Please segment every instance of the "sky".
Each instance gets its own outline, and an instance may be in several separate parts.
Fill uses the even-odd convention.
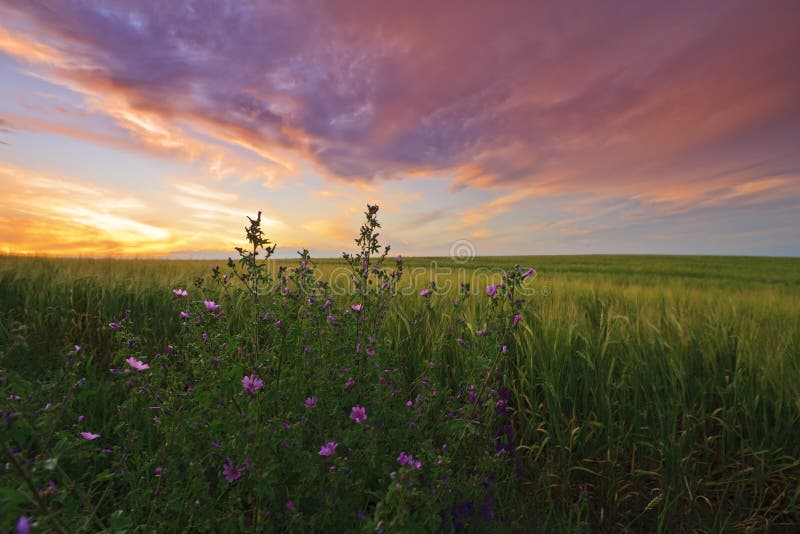
[[[655,1],[358,1],[0,0],[0,253],[123,257],[224,258],[243,242],[246,217],[262,210],[264,231],[285,258],[306,247],[318,258],[351,251],[367,203],[379,204],[383,242],[405,255],[445,256],[449,254],[512,255],[623,253],[800,256],[800,3],[795,0]]]

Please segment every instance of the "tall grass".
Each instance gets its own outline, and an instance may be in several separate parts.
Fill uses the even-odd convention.
[[[394,365],[410,385],[429,374],[456,389],[489,362],[496,363],[509,382],[519,479],[506,483],[507,513],[517,518],[506,525],[524,530],[527,516],[539,531],[628,530],[666,532],[696,529],[704,531],[753,530],[800,526],[800,263],[799,259],[648,256],[557,256],[532,258],[477,258],[465,265],[438,258],[414,258],[406,261],[413,291],[396,296],[382,331]],[[0,345],[2,369],[44,379],[59,365],[65,351],[77,342],[94,355],[93,365],[104,371],[111,366],[117,345],[106,324],[130,310],[137,311],[136,329],[142,345],[161,352],[180,332],[174,303],[167,297],[172,287],[188,287],[209,271],[209,261],[138,261],[2,257],[0,261]],[[479,332],[492,313],[483,287],[492,277],[486,269],[506,269],[517,263],[533,264],[539,272],[506,352],[500,358],[484,350]],[[464,278],[475,281],[473,295],[456,306],[457,289],[424,299],[416,294],[433,278],[439,287],[455,287]],[[245,330],[249,316],[245,297],[228,310],[231,331]],[[329,278],[342,263],[333,260],[318,261],[318,277]],[[430,361],[442,364],[432,371]]]

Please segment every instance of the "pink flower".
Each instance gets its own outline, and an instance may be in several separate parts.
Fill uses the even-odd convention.
[[[102,436],[100,434],[96,434],[89,432],[81,432],[80,434],[84,439],[89,441],[94,440]]]
[[[496,295],[499,284],[491,284],[487,286],[486,290],[487,294],[489,297],[493,297]]]
[[[322,307],[323,312],[324,311],[327,310],[331,303],[331,301],[330,300],[326,300]]]
[[[351,305],[351,309],[356,312],[360,312],[362,309],[363,305],[361,304],[354,304],[356,305]]]
[[[110,322],[109,324],[108,322],[108,327],[113,330],[118,330],[122,327],[116,322]]]
[[[410,408],[413,407],[413,402],[410,400],[408,400],[406,404],[406,406]]]
[[[317,406],[317,398],[313,396],[310,396],[305,399],[304,403],[304,407],[308,409],[311,409]]]
[[[521,319],[521,315],[518,313],[514,315],[513,322],[513,326],[516,327],[520,321]]]
[[[186,319],[190,318],[190,314],[186,311],[181,311],[180,314],[180,318],[182,319]]]
[[[211,312],[215,312],[218,311],[221,306],[217,304],[213,301],[204,301],[204,304],[207,310]]]
[[[366,411],[364,407],[358,406],[353,406],[349,418],[355,422],[360,423],[367,419]]]
[[[187,297],[189,293],[185,290],[180,288],[177,288],[172,290],[173,294],[174,294],[178,297]]]
[[[346,388],[349,389],[353,388],[355,385],[355,380],[352,378],[354,377],[349,377],[345,385]]]
[[[125,360],[128,365],[134,369],[138,371],[143,371],[149,369],[150,367],[149,365],[132,357],[130,357]]]
[[[371,348],[367,347],[365,350],[365,353],[369,356],[374,356],[375,352],[375,350]]]
[[[337,443],[332,441],[333,442],[329,442],[321,447],[317,455],[328,457],[334,454],[338,445]]]
[[[263,387],[263,382],[257,375],[253,375],[249,376],[245,375],[242,380],[242,384],[244,389],[248,394],[252,394]]]
[[[425,289],[421,291],[420,290],[419,295],[421,297],[427,297],[431,292],[431,290],[429,289]]]

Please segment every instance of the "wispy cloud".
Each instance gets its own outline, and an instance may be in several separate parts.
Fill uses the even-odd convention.
[[[30,253],[50,254],[55,252],[67,254],[165,256],[177,254],[184,250],[212,250],[221,255],[243,239],[238,231],[246,214],[256,212],[235,194],[216,190],[204,185],[181,182],[171,186],[174,194],[135,191],[129,191],[63,177],[32,172],[17,167],[0,165],[0,192],[4,200],[0,210],[0,250]],[[264,215],[263,220],[264,228],[273,235],[286,225],[274,216]]]
[[[507,3],[502,7],[471,3],[454,10],[448,2],[400,7],[383,3],[368,5],[344,0],[324,3],[260,4],[193,4],[149,2],[113,7],[71,1],[54,4],[4,2],[3,14],[14,26],[0,34],[0,49],[23,60],[52,66],[51,76],[85,93],[132,134],[154,148],[180,150],[191,157],[222,158],[219,148],[204,143],[194,132],[246,149],[282,174],[293,171],[296,157],[314,160],[326,174],[346,179],[365,180],[460,168],[457,185],[486,187],[546,181],[554,174],[575,182],[629,183],[633,176],[650,176],[688,158],[701,167],[708,149],[734,155],[745,144],[766,134],[784,148],[798,130],[800,79],[790,67],[800,44],[793,22],[800,13],[795,2],[641,5]],[[661,182],[650,178],[645,186],[658,189]]]

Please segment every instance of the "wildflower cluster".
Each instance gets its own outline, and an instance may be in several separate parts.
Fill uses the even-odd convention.
[[[389,268],[384,265],[391,247],[379,245],[378,205],[368,205],[357,242],[359,252],[343,255],[352,273],[353,294],[336,298],[314,275],[309,251],[301,250],[297,267],[280,269],[274,280],[265,264],[277,247],[263,235],[260,211],[245,230],[249,246],[236,249],[240,260],[228,259],[226,269],[212,265],[210,280],[198,279],[192,288],[174,287],[164,291],[175,321],[176,335],[157,347],[142,343],[132,310],[107,321],[105,331],[114,341],[110,368],[98,375],[91,355],[78,344],[71,350],[60,397],[47,404],[40,426],[26,425],[34,434],[19,434],[16,413],[6,416],[8,434],[19,449],[16,455],[20,480],[56,485],[36,506],[13,504],[21,519],[61,530],[124,530],[170,524],[176,529],[214,530],[235,517],[242,530],[348,530],[407,531],[462,528],[480,523],[502,529],[502,515],[467,512],[475,501],[495,510],[498,497],[490,480],[513,480],[516,475],[511,398],[504,385],[503,362],[523,313],[514,291],[531,274],[516,269],[486,291],[491,311],[480,326],[463,321],[448,335],[479,351],[468,367],[450,357],[452,348],[437,359],[425,356],[438,312],[435,286],[407,298],[426,301],[424,311],[412,317],[400,316],[391,290],[404,273],[402,256]],[[59,511],[68,506],[85,511],[88,524],[60,524]],[[402,347],[388,329],[408,324],[407,339]],[[468,287],[454,306],[457,314],[470,294]],[[21,390],[11,398],[20,407],[26,402]],[[103,397],[89,391],[86,376]],[[244,316],[245,329],[231,326]]]

